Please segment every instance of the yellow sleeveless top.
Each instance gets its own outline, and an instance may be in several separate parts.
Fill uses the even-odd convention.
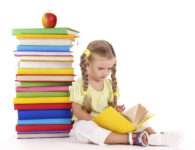
[[[113,94],[112,85],[109,79],[107,78],[105,79],[104,80],[104,87],[102,91],[98,91],[96,90],[89,84],[87,92],[87,95],[90,101],[91,101],[91,104],[92,112],[89,114],[94,117],[98,115],[100,113],[105,109],[108,107],[108,103],[112,103],[113,101]],[[83,106],[84,99],[83,90],[83,82],[81,76],[73,85],[70,90],[70,101],[73,102],[77,103]],[[120,91],[118,87],[117,88],[117,98],[121,97],[120,96]],[[76,121],[79,119],[73,114],[72,120],[75,121]]]

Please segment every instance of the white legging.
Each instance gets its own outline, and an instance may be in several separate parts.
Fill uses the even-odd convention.
[[[110,130],[105,130],[107,129],[102,128],[92,121],[91,121],[82,120],[75,122],[73,126],[72,133],[71,131],[71,136],[77,137],[76,138],[77,140],[83,143],[89,143],[91,142],[100,145],[104,145],[104,142],[106,138],[111,132]],[[138,130],[142,130],[149,126],[148,125],[147,123]]]

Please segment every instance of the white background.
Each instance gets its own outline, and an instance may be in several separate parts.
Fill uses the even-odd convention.
[[[126,0],[70,0],[58,0],[48,1],[35,0],[31,1],[23,0],[14,1],[8,0],[0,3],[0,31],[1,55],[0,59],[1,71],[0,75],[1,83],[1,106],[0,111],[1,121],[0,126],[1,130],[0,143],[6,146],[17,144],[13,148],[21,149],[29,146],[24,139],[25,146],[21,146],[15,138],[15,126],[17,119],[17,114],[13,107],[13,98],[15,95],[15,88],[14,83],[17,66],[16,65],[17,60],[13,55],[13,50],[15,50],[18,42],[11,33],[12,28],[29,28],[42,27],[41,18],[43,13],[50,11],[56,14],[58,19],[57,27],[70,27],[81,32],[78,41],[79,45],[75,44],[73,49],[75,58],[74,68],[75,67],[76,80],[80,76],[79,59],[82,52],[90,41],[98,39],[104,39],[110,42],[113,46],[117,55],[117,77],[119,86],[121,90],[120,104],[124,104],[128,107],[134,104],[139,103],[143,104],[152,112],[156,114],[154,118],[151,119],[151,123],[156,131],[166,131],[174,129],[179,129],[183,131],[185,135],[185,139],[181,148],[191,148],[195,141],[193,137],[195,124],[194,119],[195,109],[194,105],[195,95],[195,11],[195,2],[188,0],[164,0],[160,1],[156,0],[138,0],[134,1]]]

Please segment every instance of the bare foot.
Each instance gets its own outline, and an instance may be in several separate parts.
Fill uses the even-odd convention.
[[[146,135],[145,134],[142,136],[142,140],[145,145],[148,145],[148,140]]]
[[[153,134],[157,133],[156,132],[153,128],[149,127],[143,130],[145,131],[149,134],[147,135]]]

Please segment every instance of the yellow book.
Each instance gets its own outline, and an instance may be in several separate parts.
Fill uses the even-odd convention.
[[[55,38],[70,39],[75,39],[75,35],[67,34],[68,35],[63,35],[57,34],[59,35],[47,34],[17,34],[16,37],[17,39],[24,38]]]
[[[25,98],[16,98],[15,96],[14,100],[14,104],[31,104],[46,103],[68,103],[70,102],[70,98],[68,97],[41,97]]]
[[[73,68],[67,69],[69,68],[65,69],[41,69],[43,68],[39,69],[35,69],[21,68],[23,69],[19,68],[18,67],[17,74],[74,74],[74,70]]]
[[[130,108],[122,114],[119,113],[112,107],[111,106],[106,109],[92,120],[100,126],[106,129],[110,130],[114,132],[121,133],[128,133],[133,131],[137,129],[152,117],[155,115],[150,113],[149,113],[146,108],[141,105],[142,104],[138,104]]]

